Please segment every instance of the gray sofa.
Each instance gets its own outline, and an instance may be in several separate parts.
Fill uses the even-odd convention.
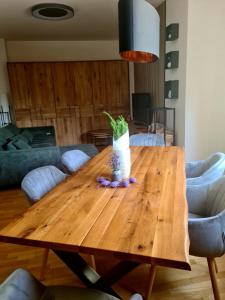
[[[19,185],[26,174],[30,171],[38,167],[49,165],[53,165],[62,170],[63,170],[63,166],[61,161],[61,157],[64,152],[71,150],[77,149],[83,151],[88,155],[92,157],[98,153],[98,151],[94,145],[90,144],[81,144],[77,145],[59,147],[55,146],[20,150],[0,151],[0,189],[7,188],[13,186]]]

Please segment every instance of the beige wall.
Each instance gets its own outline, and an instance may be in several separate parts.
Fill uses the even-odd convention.
[[[9,86],[7,70],[7,58],[5,46],[5,41],[2,39],[0,39],[0,105],[4,107],[2,108],[6,111],[8,111],[8,107],[9,91]]]
[[[179,98],[175,100],[166,99],[164,104],[168,107],[176,108],[176,141],[177,145],[184,146],[185,142],[185,104],[186,82],[186,68],[187,60],[186,62],[187,54],[187,33],[188,11],[188,0],[166,0],[166,24],[167,26],[173,23],[179,23],[179,38],[174,41],[166,41],[166,53],[177,50],[179,51],[179,68],[172,70],[165,70],[165,80],[179,80]]]
[[[120,59],[119,53],[119,49],[118,40],[112,41],[9,41],[6,43],[8,58],[9,62],[32,61],[69,61],[102,60]]]
[[[203,159],[213,152],[220,151],[225,152],[225,34],[224,30],[225,26],[225,0],[219,0],[215,1],[207,0],[189,0],[188,37],[187,60],[186,111],[186,119],[185,142],[186,154],[188,159]]]

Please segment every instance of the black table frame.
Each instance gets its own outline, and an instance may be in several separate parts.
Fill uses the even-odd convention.
[[[91,267],[87,263],[78,253],[67,252],[59,250],[53,250],[56,255],[65,263],[74,274],[78,276],[81,281],[89,288],[96,289],[109,294],[120,299],[123,299],[110,287],[128,273],[140,265],[140,262],[130,261],[123,260],[116,265],[103,276],[101,276]]]

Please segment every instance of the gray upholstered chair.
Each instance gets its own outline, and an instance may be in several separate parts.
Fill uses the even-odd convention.
[[[62,158],[62,163],[70,173],[72,173],[76,171],[90,159],[90,158],[87,154],[82,151],[78,150],[73,150],[63,153]]]
[[[213,183],[200,186],[187,186],[187,197],[189,208],[189,219],[188,223],[190,242],[190,254],[196,256],[207,258],[210,275],[215,299],[220,299],[217,285],[215,267],[215,262],[214,258],[221,256],[225,253],[225,176],[224,176]]]
[[[72,287],[62,287],[58,286],[46,287],[42,284],[28,272],[22,269],[16,269],[0,286],[0,299],[5,300],[62,300],[119,300],[112,296],[97,290],[93,290],[89,289]],[[134,294],[129,300],[142,300],[142,297],[138,294]]]
[[[54,166],[43,166],[45,167],[40,167],[29,172],[23,179],[21,185],[22,190],[24,191],[28,198],[31,204],[33,204],[37,201],[39,200],[67,177],[68,176]]]
[[[215,153],[210,156],[205,160],[198,161],[192,162],[187,162],[186,165],[186,169],[187,185],[200,185],[204,184],[211,183],[219,178],[224,175],[225,165],[225,154],[223,153],[217,152],[219,153]]]
[[[42,198],[42,197],[50,191],[67,177],[68,176],[54,166],[43,166],[45,167],[40,167],[31,171],[23,178],[21,185],[22,190],[24,191],[31,205]],[[45,249],[41,270],[41,273],[40,278],[43,279],[48,257],[49,251],[48,249]]]
[[[130,146],[163,146],[165,145],[164,140],[162,136],[158,134],[146,133],[138,133],[140,134],[135,134],[130,136],[129,140],[130,144]]]

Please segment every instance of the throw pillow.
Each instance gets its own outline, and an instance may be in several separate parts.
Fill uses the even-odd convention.
[[[13,141],[11,141],[7,144],[6,149],[6,150],[10,150],[9,151],[13,150],[17,150],[16,146],[14,146]]]
[[[11,139],[13,142],[18,140],[22,140],[27,143],[29,143],[29,142],[28,138],[22,135],[22,134],[18,134],[20,135],[17,135]]]
[[[31,149],[32,147],[24,141],[21,139],[17,139],[19,140],[15,140],[13,143],[14,146],[18,149]]]

